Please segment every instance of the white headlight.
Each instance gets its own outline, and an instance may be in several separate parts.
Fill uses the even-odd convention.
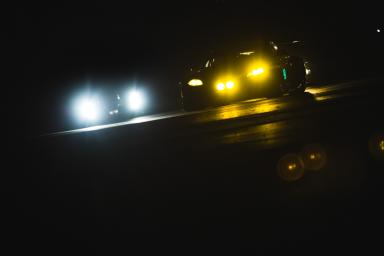
[[[93,122],[99,120],[99,119],[101,115],[101,108],[100,103],[97,98],[88,97],[84,97],[84,98],[79,99],[77,103],[76,102],[75,110],[77,115],[81,122],[82,121]]]
[[[145,104],[145,99],[143,95],[140,91],[134,90],[133,90],[129,92],[128,97],[128,106],[131,111],[138,111],[142,110]]]
[[[189,81],[188,84],[188,85],[193,86],[199,86],[203,85],[203,84],[202,80],[198,79],[193,79]]]

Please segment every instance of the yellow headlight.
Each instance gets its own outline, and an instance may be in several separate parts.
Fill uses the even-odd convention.
[[[269,62],[262,59],[256,59],[252,61],[251,61],[247,67],[246,72],[247,77],[254,80],[255,81],[261,81],[268,77],[269,75],[270,70],[270,66]]]
[[[249,73],[248,72],[247,77],[252,77],[257,76],[263,73],[265,72],[263,71],[265,71],[263,67],[258,67],[260,68],[254,69]]]
[[[216,87],[218,91],[219,90],[220,91],[225,89],[225,87],[224,83],[220,83],[222,82],[218,83]]]
[[[203,84],[202,80],[198,79],[193,79],[189,81],[188,84],[188,85],[193,86],[199,86],[203,85]]]
[[[226,74],[224,75],[222,75],[216,80],[215,85],[216,90],[221,91],[233,91],[230,93],[235,93],[233,92],[237,91],[237,82],[238,82],[235,76]]]
[[[229,81],[226,83],[226,87],[229,89],[232,89],[234,86],[234,82],[233,81]]]

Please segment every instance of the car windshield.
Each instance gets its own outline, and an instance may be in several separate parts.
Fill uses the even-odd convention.
[[[204,62],[203,68],[217,68],[225,66],[227,67],[232,66],[238,66],[243,65],[254,59],[263,59],[271,56],[271,51],[269,51],[257,49],[258,50],[249,50],[233,53],[229,53],[218,55],[215,56],[208,59]]]
[[[227,50],[229,49],[234,49],[225,45],[211,52],[211,57],[204,61],[202,67],[205,68],[224,66],[240,65],[253,59],[269,57],[274,54],[277,49],[274,43],[267,42],[263,41],[252,41],[250,42],[246,42],[241,44],[236,47],[237,50]]]

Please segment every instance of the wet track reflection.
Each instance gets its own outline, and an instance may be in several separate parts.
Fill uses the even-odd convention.
[[[280,143],[285,143],[291,140],[288,136],[283,137],[279,135],[283,131],[286,133],[289,129],[294,127],[289,125],[286,121],[277,122],[269,123],[247,127],[234,131],[235,132],[230,131],[223,135],[217,137],[217,142],[227,144],[237,143],[250,142],[248,141],[256,142],[260,145],[267,148],[270,146],[274,146]]]
[[[165,122],[178,128],[175,134],[179,135],[184,133],[188,133],[188,129],[195,125],[195,130],[201,129],[212,132],[211,126],[215,126],[215,132],[220,122],[220,129],[231,129],[233,125],[237,125],[241,122],[248,121],[247,126],[234,131],[223,133],[216,133],[220,137],[219,142],[228,143],[242,142],[259,138],[259,140],[266,143],[270,143],[278,138],[278,130],[284,129],[285,132],[296,127],[292,123],[288,125],[284,120],[288,120],[306,112],[312,112],[314,108],[321,106],[326,106],[341,99],[345,99],[368,91],[367,87],[371,85],[365,81],[357,81],[328,85],[324,84],[308,87],[305,94],[301,95],[285,95],[281,97],[272,99],[262,98],[244,101],[229,105],[209,108],[201,111],[186,112],[182,110],[168,113],[138,117],[122,122],[102,125],[67,131],[50,134],[51,135],[62,135],[89,132],[127,126],[127,127],[143,124],[155,125],[159,122]],[[227,127],[221,123],[231,123],[232,126]],[[249,127],[249,122],[258,126]],[[374,88],[376,83],[371,83]],[[201,125],[206,125],[206,127],[201,127]],[[183,127],[187,129],[180,129]]]

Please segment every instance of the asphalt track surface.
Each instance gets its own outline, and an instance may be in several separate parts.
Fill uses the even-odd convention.
[[[223,120],[238,118],[263,114],[273,114],[280,110],[288,112],[295,108],[300,107],[303,102],[297,101],[291,101],[292,97],[281,97],[272,99],[262,98],[253,99],[229,105],[197,111],[186,112],[182,110],[178,111],[134,118],[124,122],[102,125],[98,125],[86,128],[53,133],[48,135],[60,135],[77,133],[93,131],[128,125],[132,125],[147,122],[152,122],[165,119],[171,119],[180,118],[184,119],[189,118],[188,122],[199,123],[205,123]],[[356,91],[360,92],[371,89],[381,89],[376,87],[379,79],[373,79],[369,80],[365,80],[332,84],[319,84],[315,86],[308,85],[305,96],[312,99],[318,103],[325,103],[343,97],[356,95]]]
[[[383,184],[383,152],[377,151],[383,131],[383,79],[367,79],[333,84],[321,84],[309,86],[304,95],[287,95],[272,99],[256,99],[193,112],[176,112],[136,118],[123,122],[49,134],[32,139],[27,152],[28,157],[21,181],[19,212],[21,221],[17,225],[17,241],[30,248],[57,252],[62,250],[105,251],[123,250],[127,253],[143,252],[210,253],[229,252],[233,254],[243,254],[243,249],[255,253],[270,252],[303,253],[354,252],[359,249],[366,253],[380,249],[381,231],[384,227],[382,206]],[[289,153],[302,156],[310,147],[320,149],[324,155],[322,167],[315,171],[303,164],[301,177],[289,182],[278,173],[278,162]]]

